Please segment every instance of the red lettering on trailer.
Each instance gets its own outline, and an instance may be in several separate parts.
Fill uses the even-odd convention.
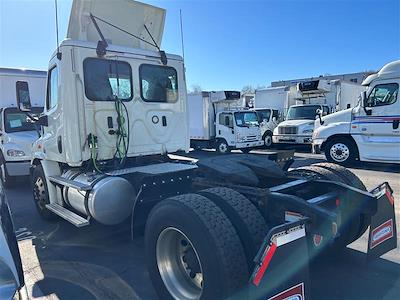
[[[371,238],[370,249],[372,249],[387,240],[393,237],[393,220],[389,219],[373,230],[371,234]]]
[[[259,285],[268,266],[277,248],[277,246],[274,242],[268,249],[266,254],[259,269],[258,270],[253,280],[253,284],[257,286],[259,286]]]
[[[301,283],[288,289],[268,299],[269,300],[303,300],[305,299],[304,292],[304,283]]]

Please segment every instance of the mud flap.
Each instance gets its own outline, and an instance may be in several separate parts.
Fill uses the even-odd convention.
[[[395,210],[393,192],[389,184],[386,182],[381,185],[372,191],[371,192],[377,199],[377,210],[376,214],[372,216],[371,221],[368,243],[368,258],[369,260],[377,258],[391,250],[397,248],[397,233],[395,215]]]
[[[273,228],[268,234],[255,259],[256,266],[250,279],[250,285],[248,299],[278,300],[279,299],[308,299],[309,275],[308,265],[309,261],[305,227],[305,220],[301,220],[284,224]]]

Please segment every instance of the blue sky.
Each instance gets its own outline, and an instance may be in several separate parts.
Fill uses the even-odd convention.
[[[386,63],[400,58],[400,0],[302,0],[228,1],[218,0],[154,1],[143,1],[167,9],[167,18],[162,47],[167,52],[181,54],[179,19],[179,8],[183,13],[187,82],[189,90],[193,85],[199,85],[206,90],[239,89],[246,85],[269,85],[270,81],[304,77],[379,69]],[[56,45],[53,0],[0,0],[0,66],[46,69],[48,59]],[[58,0],[60,39],[65,37],[72,0]]]

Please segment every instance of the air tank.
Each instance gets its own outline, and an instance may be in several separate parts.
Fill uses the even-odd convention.
[[[98,222],[105,225],[114,225],[122,222],[130,216],[136,195],[134,187],[125,179],[121,177],[95,174],[87,174],[80,172],[70,170],[63,174],[63,177],[83,184],[92,186],[92,189],[88,191],[82,191],[69,187],[63,187],[63,193],[64,199],[66,203],[78,212],[86,216],[89,216]]]

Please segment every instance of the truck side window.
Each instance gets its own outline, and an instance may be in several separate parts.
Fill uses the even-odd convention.
[[[376,85],[371,92],[368,97],[366,104],[367,107],[372,107],[388,105],[395,103],[397,99],[399,87],[400,86],[396,83],[391,83],[387,84],[384,84]]]
[[[141,97],[144,101],[149,102],[154,102],[173,103],[178,100],[178,83],[177,72],[174,68],[170,67],[160,66],[154,65],[144,64],[139,67],[139,71],[141,91]]]
[[[122,61],[93,58],[86,58],[83,64],[84,68],[84,80],[86,97],[90,100],[95,101],[114,101],[118,99],[124,101],[128,101],[133,98],[132,85],[132,72],[130,64]]]
[[[232,114],[225,113],[221,113],[219,116],[219,124],[222,125],[229,127],[233,127],[233,121]]]
[[[48,76],[47,91],[46,106],[47,110],[49,110],[53,108],[57,105],[58,101],[58,71],[57,67],[53,67],[49,72]]]
[[[330,111],[328,106],[323,106],[323,115],[327,115],[331,112]]]

